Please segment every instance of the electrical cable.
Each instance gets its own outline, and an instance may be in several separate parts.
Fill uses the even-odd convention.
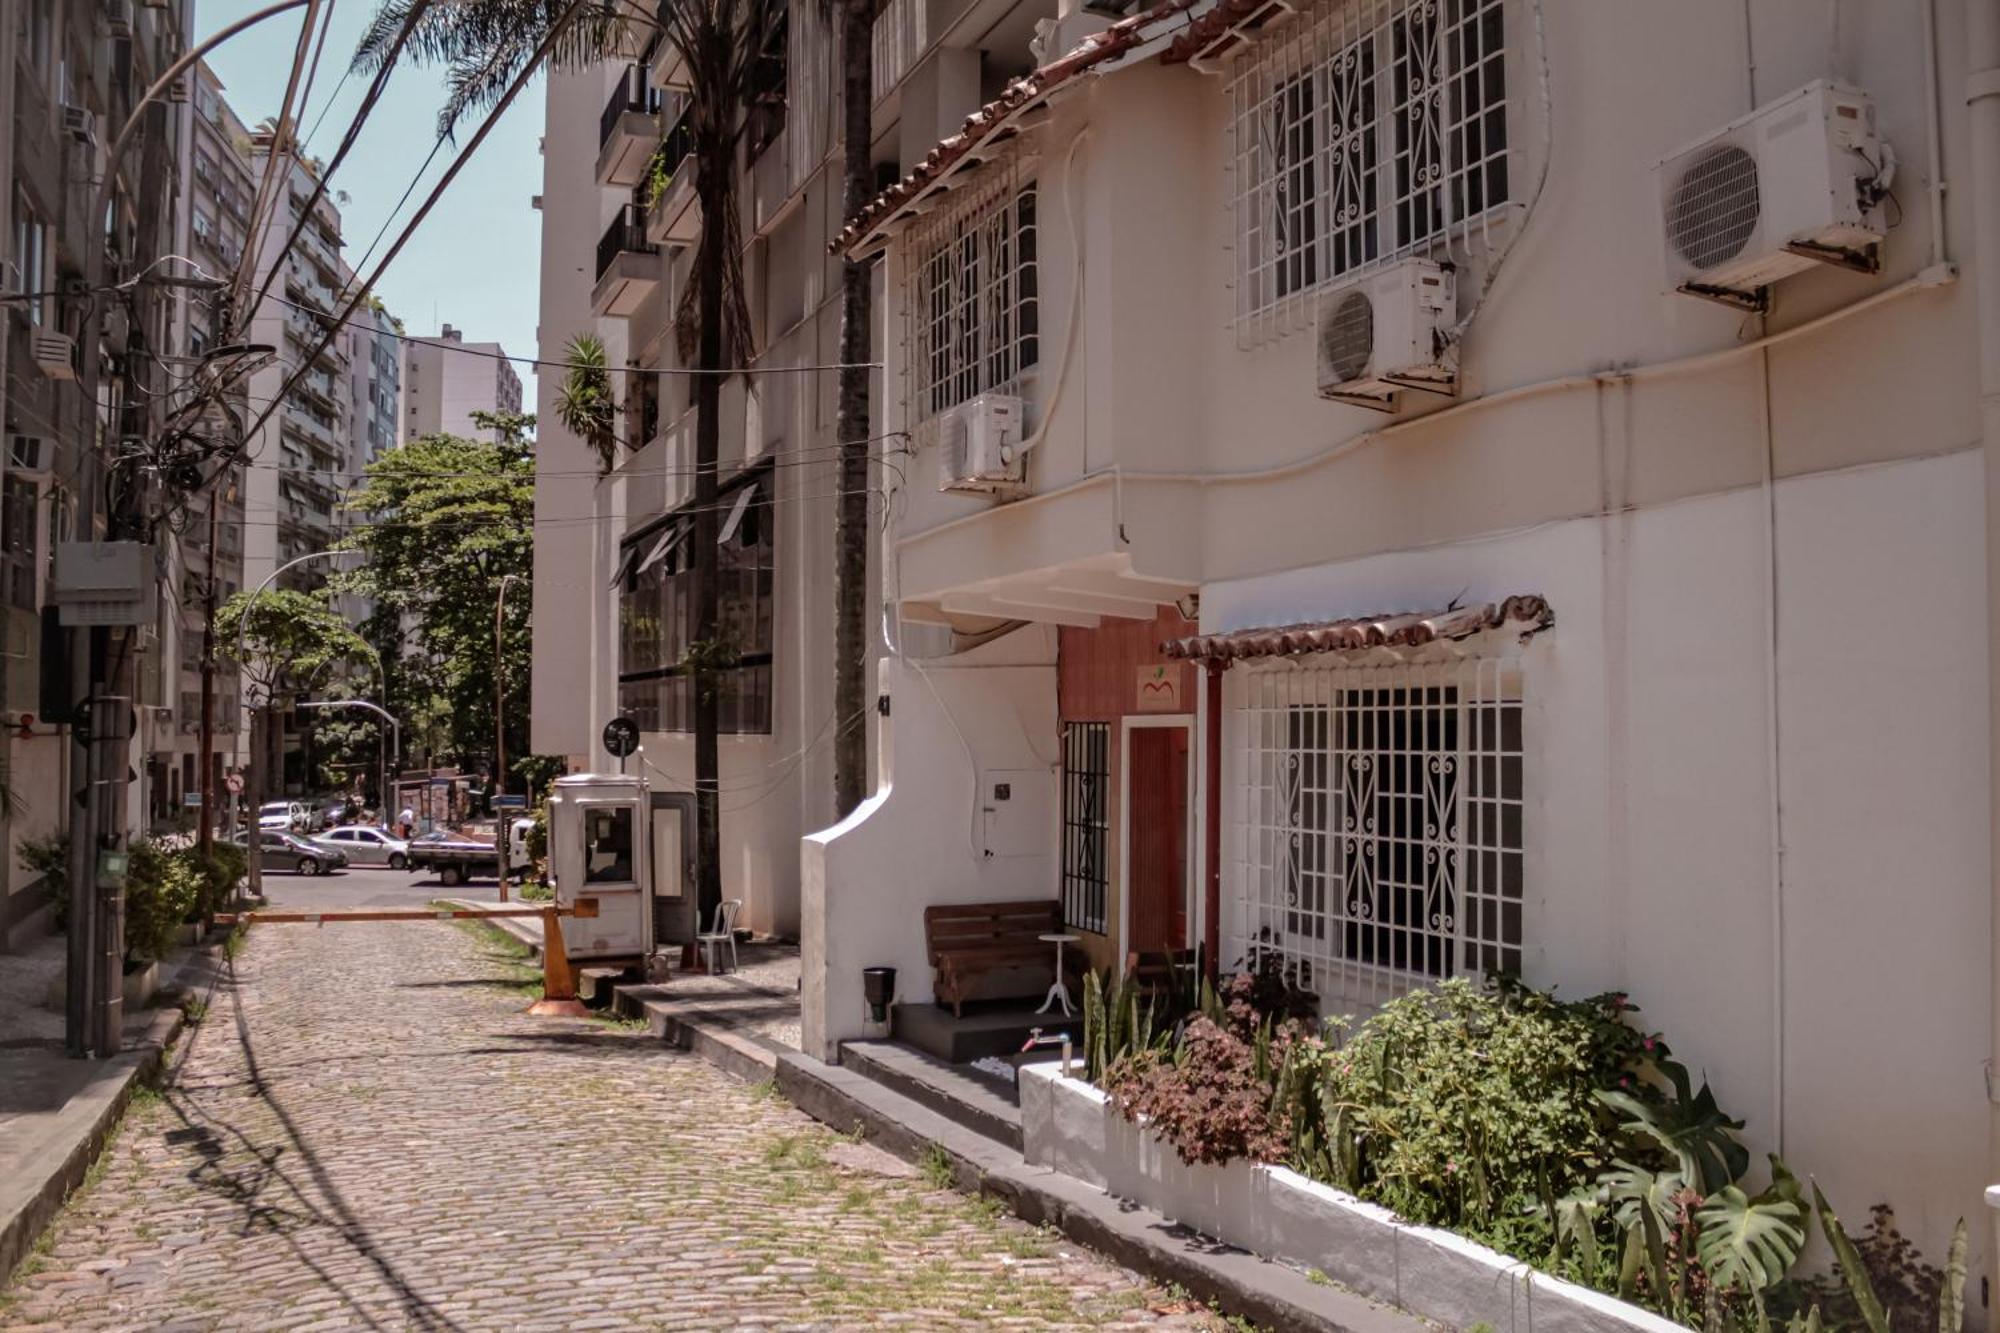
[[[323,0],[308,0],[307,11],[303,19],[292,67],[271,136],[271,150],[267,155],[265,168],[253,197],[245,234],[243,253],[229,290],[233,309],[238,313],[231,328],[249,317],[241,297],[248,289],[262,245],[261,234],[266,203],[275,201],[274,186],[288,129],[290,113]]]

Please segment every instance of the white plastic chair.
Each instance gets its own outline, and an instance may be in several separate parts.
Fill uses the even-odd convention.
[[[734,923],[743,903],[738,899],[727,899],[717,905],[713,931],[698,934],[697,941],[703,950],[707,968],[711,974],[715,973],[719,946],[726,943],[729,950],[732,971],[737,969],[737,952],[734,929]]]

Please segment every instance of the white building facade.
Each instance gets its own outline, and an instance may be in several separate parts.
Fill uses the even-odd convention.
[[[850,224],[840,243],[882,257],[883,433],[908,432],[883,557],[891,619],[876,795],[852,819],[804,843],[805,1049],[827,1060],[865,1031],[860,969],[893,964],[904,1004],[930,999],[924,905],[1053,897],[1100,965],[1149,949],[1206,943],[1224,965],[1274,950],[1340,1014],[1448,976],[1511,971],[1570,996],[1625,990],[1764,1150],[1778,1151],[1858,1212],[1880,1199],[1933,1261],[1958,1217],[1986,1229],[1994,928],[1988,457],[2000,443],[1980,382],[2000,361],[2000,164],[1982,159],[1978,7],[1936,6],[1936,36],[1911,14],[1844,3],[1733,5],[1543,7],[1532,0],[1326,0],[1299,7],[1203,0],[1119,22],[1065,14],[1035,75],[1007,88]]]
[[[463,331],[445,323],[438,338],[414,338],[406,341],[402,439],[444,432],[466,438],[496,438],[496,432],[476,424],[473,413],[520,413],[523,401],[521,380],[498,342],[466,342]]]

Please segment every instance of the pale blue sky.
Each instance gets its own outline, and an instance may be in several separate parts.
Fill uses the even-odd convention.
[[[377,290],[412,335],[434,335],[446,321],[465,331],[468,341],[498,340],[510,355],[533,356],[538,305],[540,216],[529,204],[542,185],[537,145],[544,121],[544,81],[539,77],[523,91],[388,269]],[[356,267],[435,142],[435,115],[443,100],[442,72],[435,67],[406,66],[396,71],[329,189],[348,192],[341,209],[348,263]],[[276,114],[285,89],[304,10],[283,14],[230,39],[209,56],[232,107],[247,126]],[[331,158],[368,84],[358,73],[341,84],[357,40],[380,0],[332,0],[331,31],[300,131],[318,130],[304,144],[308,155]],[[457,144],[444,147],[381,241],[371,268],[476,127],[476,119],[460,126]],[[260,7],[266,0],[195,0],[198,39]],[[530,411],[534,402],[532,367],[516,362]]]

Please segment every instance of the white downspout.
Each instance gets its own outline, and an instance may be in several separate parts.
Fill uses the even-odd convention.
[[[1990,1050],[1986,1071],[1989,1106],[1989,1181],[2000,1181],[2000,1099],[1995,1096],[1996,1069],[2000,1069],[2000,879],[1993,874],[2000,865],[2000,748],[2000,610],[2000,0],[1965,0],[1966,85],[1972,231],[1972,289],[1979,333],[1979,390],[1985,476],[1989,661],[1989,878],[1991,886]],[[2000,1228],[1989,1227],[1989,1271],[2000,1274],[2000,1247],[1993,1238]]]

